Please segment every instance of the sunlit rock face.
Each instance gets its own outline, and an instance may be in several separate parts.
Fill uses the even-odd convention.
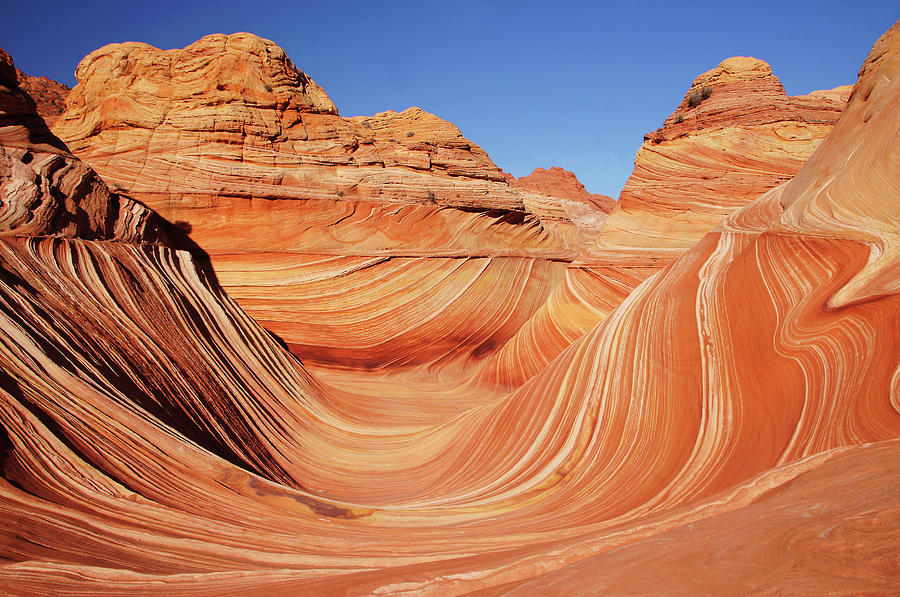
[[[16,70],[9,55],[0,49],[0,235],[55,236],[88,238],[157,241],[166,239],[161,220],[145,207],[127,198],[113,194],[94,172],[68,152],[62,142],[51,134],[42,118],[37,115],[35,101],[19,87]]]
[[[548,169],[536,168],[530,175],[519,178],[509,177],[511,186],[549,196],[559,196],[570,201],[595,205],[608,214],[615,205],[615,201],[606,195],[589,193],[578,179],[575,174],[559,167],[554,166]]]
[[[844,103],[839,92],[789,100],[765,62],[735,57],[699,77],[683,102],[689,118],[667,124],[641,151],[621,205],[586,191],[572,174],[555,167],[512,181],[452,124],[416,108],[366,117],[341,118],[326,94],[273,43],[248,34],[208,36],[183,50],[162,51],[143,44],[115,44],[96,51],[80,64],[68,109],[54,130],[114,188],[142,202],[191,233],[189,237],[209,254],[223,286],[258,320],[280,336],[304,361],[334,367],[390,368],[416,363],[460,364],[483,383],[510,388],[532,377],[573,341],[596,325],[642,280],[670,262],[727,215],[793,174],[831,127]],[[437,300],[481,305],[485,323],[461,330],[453,313],[422,300],[422,287]],[[648,147],[665,148],[672,144],[676,157],[656,179],[646,180]],[[413,289],[423,271],[407,259],[427,258],[428,281]],[[708,163],[695,166],[697,143],[707,144]],[[497,279],[510,279],[509,271],[520,272],[512,287],[498,292]],[[690,108],[692,94],[712,90],[698,105]],[[631,208],[634,186],[642,188],[637,212]],[[363,293],[345,293],[347,287],[366,287]],[[460,259],[475,259],[460,268]],[[314,312],[316,325],[305,319]]]
[[[601,230],[607,215],[615,205],[615,201],[608,196],[589,193],[573,173],[559,167],[552,167],[548,169],[536,168],[530,175],[517,179],[507,174],[510,186],[527,192],[525,199],[526,208],[540,217],[543,224],[558,234],[570,238],[570,244],[578,246],[592,246]]]
[[[565,265],[596,237],[596,218],[606,214],[585,202],[567,211],[556,198],[511,187],[499,168],[452,124],[417,108],[365,117],[341,118],[328,96],[273,43],[249,34],[208,36],[182,50],[163,51],[138,43],[108,45],[84,59],[76,72],[79,83],[68,98],[68,109],[53,129],[115,189],[138,200],[189,232],[192,240],[209,254],[222,284],[250,313],[276,333],[306,361],[336,367],[394,367],[414,363],[475,363],[502,344],[536,311],[565,273]],[[473,326],[459,326],[463,312]]]
[[[635,160],[635,168],[625,187],[598,243],[600,250],[619,250],[627,253],[650,249],[658,259],[672,260],[728,215],[793,176],[830,132],[839,117],[851,90],[850,86],[793,97],[787,97],[781,84],[765,61],[747,57],[731,57],[713,69],[698,76],[673,114],[668,117],[661,128],[648,134]]]
[[[109,181],[165,214],[182,215],[178,208],[200,210],[199,220],[216,219],[219,202],[237,211],[250,209],[251,200],[291,201],[285,209],[302,204],[300,223],[315,213],[337,231],[347,214],[332,205],[339,199],[351,207],[358,202],[381,215],[388,203],[394,212],[402,208],[450,206],[524,212],[521,196],[511,191],[497,168],[482,150],[464,138],[455,126],[414,107],[402,113],[386,112],[370,118],[341,118],[325,92],[291,62],[278,45],[249,34],[210,35],[182,50],[162,51],[142,43],[110,44],[85,58],[76,72],[79,82],[68,98],[68,109],[54,129],[76,154],[87,160]],[[336,231],[333,243],[318,238],[304,246],[334,251],[357,241],[344,241]],[[410,238],[405,245],[412,247],[446,244]],[[396,239],[371,243],[385,250],[396,247]]]
[[[583,251],[568,270],[566,279],[534,319],[478,374],[487,383],[516,384],[536,374],[567,345],[603,320],[640,282],[664,268],[730,214],[794,175],[834,126],[850,92],[851,86],[789,98],[767,64],[754,58],[734,57],[696,78],[683,101],[661,128],[647,135],[635,161],[635,169],[598,231],[587,239],[591,249]]]
[[[504,380],[499,360],[484,381],[435,374],[434,360],[405,356],[409,383],[399,385],[371,362],[353,364],[354,373],[303,365],[220,288],[190,253],[158,243],[36,233],[0,237],[0,523],[0,590],[16,594],[455,594],[802,593],[895,594],[900,441],[900,296],[897,279],[900,197],[900,25],[877,41],[839,123],[796,177],[732,213],[666,267],[640,281],[553,268],[549,259],[520,256],[457,259],[461,281],[479,258],[494,285],[546,279],[547,297],[525,324],[510,325],[516,342],[553,335],[546,325],[572,309],[583,332],[525,381]],[[310,327],[329,316],[348,331],[368,325],[355,306],[341,320],[327,303],[341,277],[348,281],[342,293],[406,299],[452,304],[450,294],[423,292],[411,279],[429,280],[426,257],[391,258],[379,281],[365,273],[364,255],[320,256],[320,278],[311,260],[286,278],[315,292],[302,317]],[[460,281],[456,317],[460,331],[481,326],[480,301],[465,303]],[[591,290],[607,286],[620,301],[590,302]],[[514,353],[486,346],[487,359],[514,358]],[[401,265],[416,273],[393,276]]]
[[[481,148],[465,138],[455,126],[417,108],[365,117],[341,118],[328,96],[273,43],[249,34],[210,35],[182,50],[163,51],[143,44],[132,43],[107,45],[84,59],[76,72],[79,83],[68,98],[68,109],[54,129],[76,154],[89,161],[105,178],[164,213],[194,206],[211,216],[209,202],[244,199],[324,201],[322,218],[334,218],[335,229],[346,214],[333,214],[333,201],[379,210],[427,207],[431,213],[448,206],[480,212],[525,212],[522,193],[509,187],[503,174]],[[439,246],[457,249],[468,244],[409,237],[372,242],[381,249]],[[356,243],[336,239],[330,244],[318,239],[309,246],[334,250]],[[532,245],[560,249],[551,238],[539,238]],[[372,233],[386,227],[373,225]]]
[[[639,283],[664,268],[732,213],[793,176],[833,128],[850,94],[851,86],[789,98],[765,61],[735,56],[697,77],[680,105],[661,128],[647,135],[635,161],[635,168],[617,202],[606,203],[610,215],[602,216],[600,227],[584,237],[590,249],[582,251],[566,272],[566,277],[541,310],[479,372],[478,379],[488,384],[516,385],[538,373],[569,344],[603,320]],[[562,170],[537,172],[512,184],[538,190],[544,180],[565,178]]]

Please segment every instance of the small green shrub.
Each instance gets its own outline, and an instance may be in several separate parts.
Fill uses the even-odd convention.
[[[678,112],[677,112],[674,117],[674,122],[675,124],[679,124],[683,122],[684,121],[684,117],[682,113]]]

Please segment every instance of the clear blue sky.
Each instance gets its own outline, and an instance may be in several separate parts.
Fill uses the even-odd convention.
[[[483,147],[499,166],[519,177],[538,167],[561,166],[574,171],[590,191],[617,196],[629,173],[644,134],[658,127],[680,101],[694,77],[732,55],[750,55],[768,61],[791,95],[855,82],[858,69],[875,40],[900,17],[900,0],[711,2],[696,0],[677,2],[470,1],[466,0],[283,2],[166,0],[141,2],[4,1],[0,31],[0,44],[25,73],[47,76],[72,86],[76,65],[84,55],[108,43],[135,40],[163,48],[183,47],[208,33],[246,31],[271,39],[286,49],[296,64],[324,87],[345,117],[417,105],[455,123],[467,137]]]

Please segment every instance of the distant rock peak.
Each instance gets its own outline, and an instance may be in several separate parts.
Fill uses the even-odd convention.
[[[232,35],[217,34],[206,36],[183,49],[161,50],[144,43],[130,42],[107,45],[88,55],[78,66],[75,77],[80,81],[71,94],[64,125],[71,128],[73,120],[86,129],[80,135],[87,136],[107,128],[121,126],[155,129],[164,124],[180,130],[209,130],[233,125],[247,133],[271,138],[283,135],[285,129],[298,124],[303,113],[337,114],[337,109],[324,90],[294,64],[283,50],[273,42],[248,33],[237,33]],[[262,123],[244,123],[239,117],[258,108],[273,109],[281,116],[277,121]]]
[[[574,201],[578,201],[597,208],[606,213],[610,212],[615,205],[615,201],[606,195],[589,193],[578,179],[575,174],[563,168],[557,166],[553,166],[548,169],[538,167],[529,175],[517,179],[509,174],[510,186],[524,190]]]
[[[768,79],[779,80],[773,74],[770,65],[762,60],[752,57],[735,56],[725,59],[716,67],[700,75],[696,78],[692,87],[731,83],[737,81]]]
[[[704,234],[729,214],[792,177],[831,131],[844,109],[849,93],[848,88],[817,92],[804,96],[788,97],[767,62],[751,57],[732,57],[695,78],[680,104],[659,129],[647,134],[635,160],[635,166],[598,240],[601,250],[624,250],[667,255],[667,260],[691,246]]]
[[[706,131],[736,126],[758,126],[788,122],[833,124],[849,97],[849,85],[832,90],[816,91],[808,95],[791,97],[786,95],[783,85],[766,62],[755,58],[738,56],[726,59],[716,67],[696,77],[681,102],[660,128],[645,135],[644,140],[657,144],[700,131]]]
[[[71,90],[68,86],[43,76],[32,76],[16,69],[19,87],[30,95],[35,102],[38,114],[44,119],[48,126],[52,127],[56,120],[64,111],[66,98]]]

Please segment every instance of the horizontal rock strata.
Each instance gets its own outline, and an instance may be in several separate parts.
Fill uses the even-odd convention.
[[[754,58],[734,57],[722,62],[718,67],[698,76],[675,112],[667,118],[662,128],[647,135],[635,161],[635,167],[598,242],[600,249],[628,252],[649,249],[670,260],[688,248],[726,216],[793,176],[830,132],[841,113],[851,88],[847,86],[828,92],[814,92],[808,96],[788,97],[767,63]]]

